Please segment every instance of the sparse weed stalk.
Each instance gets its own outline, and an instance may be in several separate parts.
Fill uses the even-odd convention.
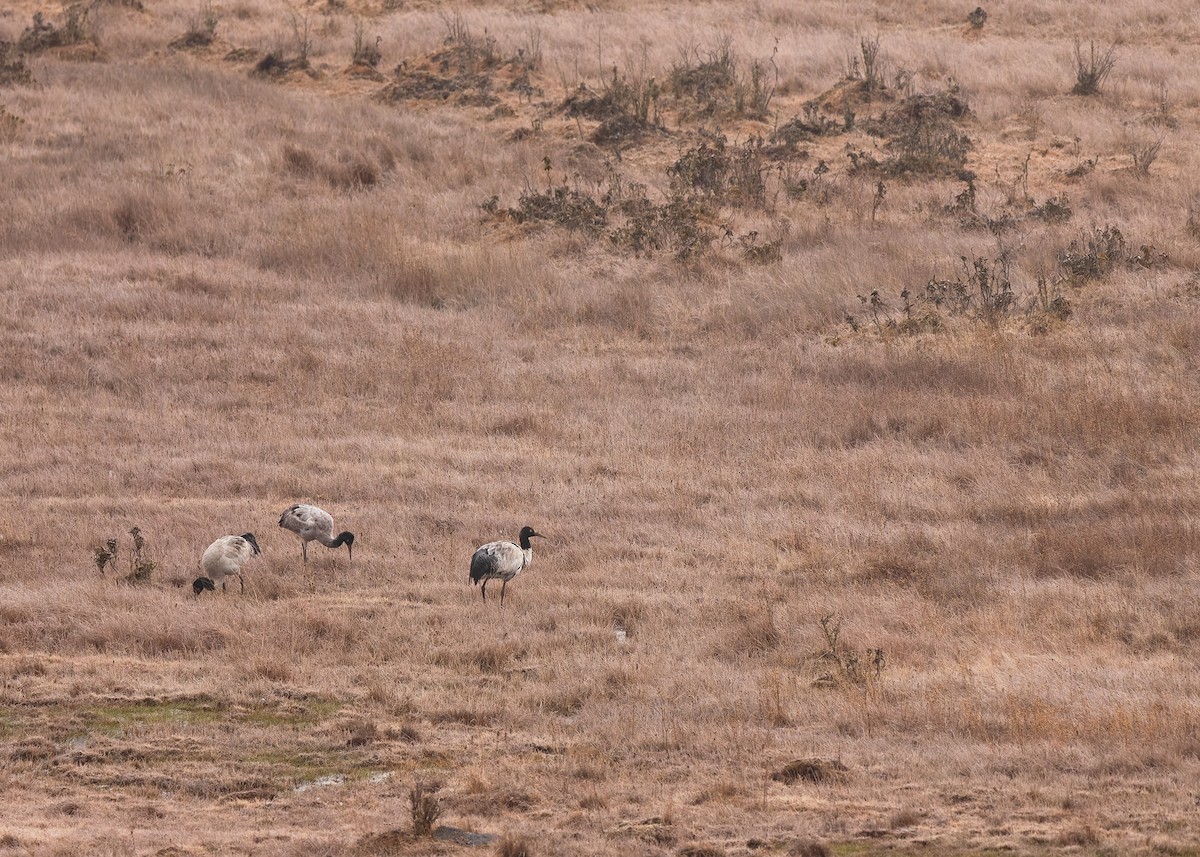
[[[313,47],[312,23],[309,12],[298,8],[285,2],[292,39],[292,47],[302,68],[307,68],[309,63],[309,57]]]
[[[118,554],[119,544],[117,538],[111,538],[106,541],[104,545],[94,549],[94,560],[102,576],[106,567],[115,561]]]
[[[777,42],[770,58],[764,62],[756,59],[751,63],[747,78],[739,83],[736,89],[736,114],[763,121],[770,117],[770,105],[779,84],[779,74],[776,58],[778,51]]]

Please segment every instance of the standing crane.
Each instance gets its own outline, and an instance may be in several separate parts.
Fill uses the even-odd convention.
[[[280,516],[279,526],[296,534],[301,538],[304,562],[307,563],[307,543],[315,540],[329,548],[337,548],[344,544],[347,546],[349,556],[352,561],[352,549],[355,538],[353,533],[345,531],[333,537],[334,522],[332,516],[316,506],[305,504],[296,504],[285,510]]]
[[[519,544],[506,541],[496,541],[485,544],[476,549],[471,559],[470,570],[470,580],[474,586],[482,582],[482,597],[486,602],[486,585],[489,580],[497,578],[502,579],[501,606],[503,606],[507,582],[515,577],[532,562],[532,550],[530,537],[544,537],[529,526],[524,526],[519,533]]]

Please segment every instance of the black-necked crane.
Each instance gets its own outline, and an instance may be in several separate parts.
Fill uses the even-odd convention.
[[[532,563],[532,549],[530,537],[544,537],[529,526],[524,526],[519,533],[519,543],[500,541],[485,544],[476,549],[471,559],[470,570],[470,580],[474,586],[482,582],[482,597],[486,602],[486,586],[489,579],[502,579],[501,604],[503,607],[506,584]]]
[[[229,535],[218,538],[205,551],[201,560],[201,567],[206,578],[214,584],[220,582],[223,592],[226,588],[226,577],[232,575],[238,577],[241,584],[241,591],[244,592],[244,581],[241,571],[242,566],[252,557],[261,553],[259,546],[253,533],[245,533],[240,536]],[[193,583],[194,592],[199,593]],[[200,583],[201,588],[209,588]]]
[[[345,531],[333,537],[334,523],[332,516],[316,506],[305,504],[298,504],[290,507],[281,514],[278,525],[296,534],[301,538],[304,562],[307,563],[307,543],[315,540],[329,548],[337,548],[345,544],[352,561],[352,548],[355,538],[353,533]]]

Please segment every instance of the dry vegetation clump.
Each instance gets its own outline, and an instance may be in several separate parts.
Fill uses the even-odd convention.
[[[210,3],[207,3],[188,19],[185,32],[171,41],[168,45],[169,50],[182,50],[209,46],[214,42],[220,18],[218,13]]]
[[[26,62],[23,50],[16,43],[0,38],[0,86],[10,86],[22,84],[30,84],[32,80],[32,74]]]
[[[1080,40],[1075,40],[1073,62],[1075,81],[1070,94],[1088,96],[1098,94],[1116,65],[1116,44],[1097,52],[1095,40],[1089,42],[1089,50],[1084,53]]]
[[[64,4],[62,18],[57,24],[47,20],[41,11],[35,12],[31,23],[22,32],[16,44],[17,48],[23,53],[34,54],[52,49],[96,42],[92,18],[93,6],[80,2]]]

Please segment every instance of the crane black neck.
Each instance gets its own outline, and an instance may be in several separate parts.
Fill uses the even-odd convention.
[[[519,544],[522,550],[530,550],[531,548],[530,535],[522,531],[519,536]]]

